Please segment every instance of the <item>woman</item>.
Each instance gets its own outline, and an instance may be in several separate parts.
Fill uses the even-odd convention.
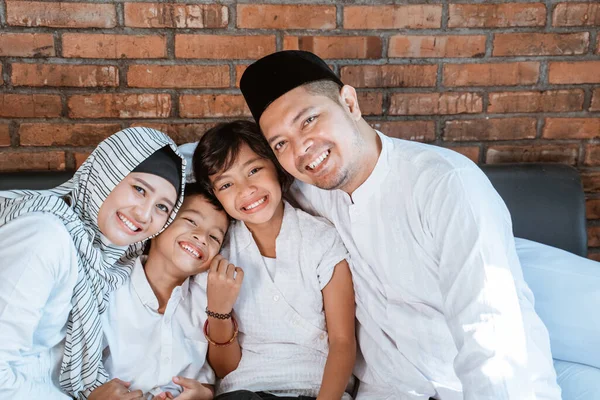
[[[102,334],[99,315],[106,309],[106,296],[128,278],[134,260],[140,255],[145,240],[155,235],[171,222],[182,200],[185,164],[172,140],[159,131],[145,128],[129,128],[114,134],[99,145],[69,181],[53,189],[44,191],[0,191],[0,394],[7,398],[68,399],[67,395],[86,396],[95,388],[105,383],[108,377],[101,363]]]

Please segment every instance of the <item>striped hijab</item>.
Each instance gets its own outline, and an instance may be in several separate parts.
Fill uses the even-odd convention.
[[[64,390],[77,397],[87,397],[91,391],[108,380],[108,376],[102,364],[102,330],[100,316],[107,307],[107,295],[128,278],[136,258],[142,253],[143,243],[136,243],[127,247],[112,245],[101,233],[97,225],[97,218],[100,207],[113,189],[120,182],[140,163],[162,147],[168,146],[182,158],[182,184],[179,197],[166,225],[172,221],[182,202],[184,185],[185,161],[170,138],[161,132],[146,128],[129,128],[116,133],[100,143],[69,181],[53,189],[40,191],[18,190],[0,192],[0,226],[20,216],[33,212],[45,212],[59,217],[71,235],[78,254],[78,279],[72,295],[72,309],[68,318],[65,348],[61,369],[60,383]]]

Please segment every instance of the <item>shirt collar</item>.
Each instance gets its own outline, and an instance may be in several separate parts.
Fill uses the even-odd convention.
[[[158,300],[151,287],[145,274],[144,265],[147,259],[147,256],[140,256],[136,261],[131,276],[131,282],[136,293],[143,304],[155,311],[158,311]],[[181,286],[174,288],[173,292],[171,295],[171,299],[173,299],[175,294],[179,293],[181,299],[185,299],[187,294],[189,291],[189,284],[190,278],[187,278]]]
[[[280,241],[287,241],[288,236],[294,232],[295,232],[295,225],[297,225],[297,219],[294,208],[287,201],[283,200],[284,204],[284,209],[281,229],[276,239],[277,257],[278,261],[280,259],[280,255],[285,256],[284,252],[280,251]],[[230,227],[228,235],[235,238],[239,242],[237,251],[240,252],[246,249],[252,244],[258,249],[253,239],[252,234],[242,221],[235,221]]]
[[[381,190],[381,186],[390,169],[389,159],[389,148],[391,145],[391,139],[380,132],[376,131],[382,143],[382,149],[374,169],[365,182],[358,187],[351,195],[353,203],[362,203],[366,201],[371,197],[373,193],[377,193]]]
[[[139,256],[136,260],[131,276],[131,283],[136,293],[143,304],[154,310],[158,310],[158,301],[149,283],[145,274],[143,265],[146,262],[147,256]]]

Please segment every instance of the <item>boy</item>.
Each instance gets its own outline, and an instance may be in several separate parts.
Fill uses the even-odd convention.
[[[187,184],[185,199],[173,223],[160,235],[152,239],[148,257],[142,256],[136,262],[129,282],[111,294],[108,311],[103,314],[106,347],[104,353],[104,365],[113,380],[94,391],[89,399],[106,398],[111,395],[125,394],[135,398],[171,398],[179,395],[183,399],[213,399],[214,373],[206,361],[208,344],[202,330],[207,318],[205,312],[207,297],[228,297],[231,304],[235,302],[243,277],[243,272],[236,267],[237,275],[218,280],[205,291],[196,281],[196,275],[208,271],[213,261],[218,264],[222,257],[217,257],[228,229],[229,219],[218,202],[198,184]]]

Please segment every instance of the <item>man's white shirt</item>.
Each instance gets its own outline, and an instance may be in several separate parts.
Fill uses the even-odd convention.
[[[327,191],[299,182],[293,184],[290,195],[303,209],[333,222],[349,252],[357,302],[358,339],[362,354],[357,363],[354,374],[362,381],[358,399],[426,399],[433,397],[443,400],[466,399],[561,399],[553,367],[547,330],[534,311],[532,294],[524,281],[515,249],[509,212],[483,172],[471,161],[455,152],[434,146],[389,138],[378,132],[382,142],[382,152],[370,177],[351,196],[339,190]]]

